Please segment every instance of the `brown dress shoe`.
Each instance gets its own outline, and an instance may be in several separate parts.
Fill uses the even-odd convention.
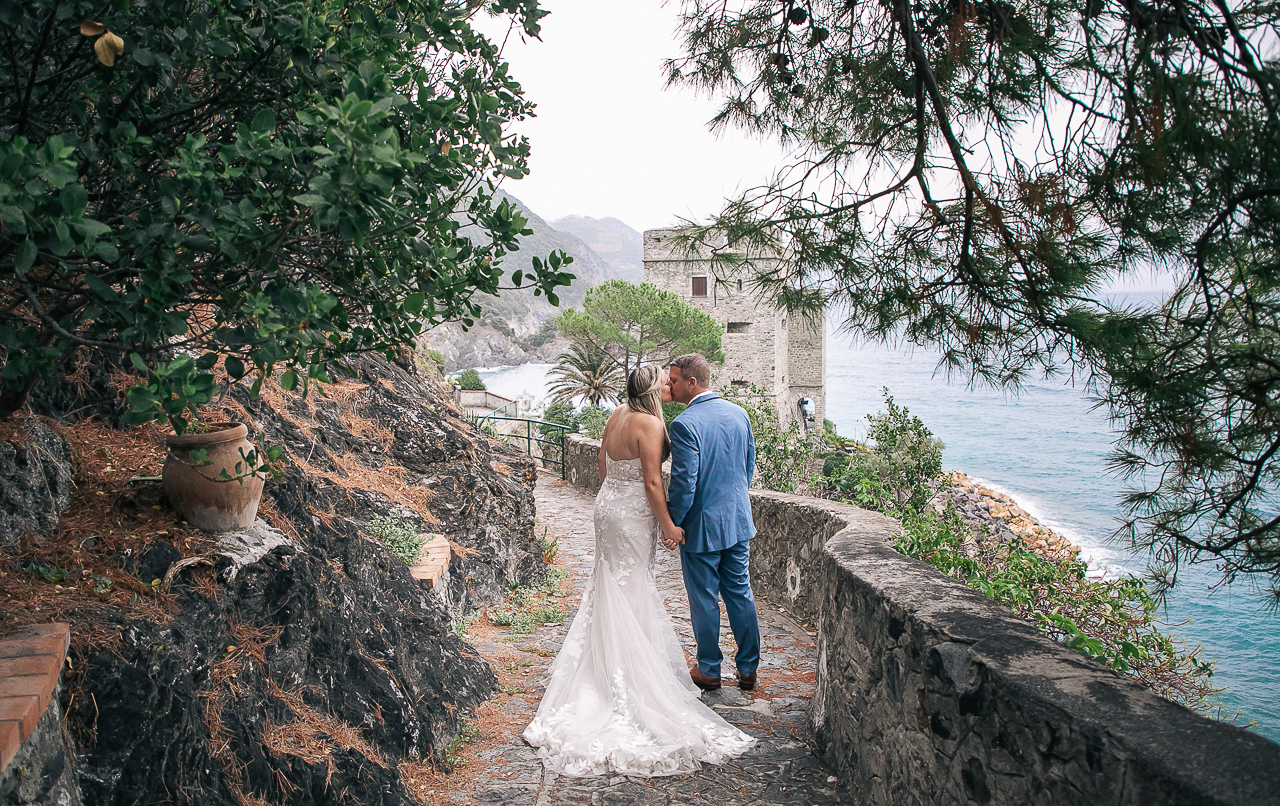
[[[719,689],[722,681],[718,678],[709,678],[702,674],[696,666],[690,668],[690,676],[695,685],[706,691],[711,691]]]
[[[738,674],[738,686],[741,690],[745,690],[749,691],[755,688],[757,681],[757,675],[753,673],[754,674]]]

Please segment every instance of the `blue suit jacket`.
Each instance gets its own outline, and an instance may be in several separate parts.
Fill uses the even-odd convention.
[[[710,394],[694,402],[671,423],[670,430],[672,465],[667,505],[673,521],[687,531],[682,551],[697,553],[721,551],[755,535],[748,490],[754,473],[755,447],[749,419],[741,407]]]

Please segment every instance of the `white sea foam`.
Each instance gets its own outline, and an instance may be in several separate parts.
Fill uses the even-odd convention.
[[[1035,520],[1082,549],[1079,558],[1087,563],[1090,577],[1109,578],[1140,572],[1133,564],[1132,557],[1125,551],[1114,546],[1105,538],[1086,533],[1071,525],[1045,515],[1039,504],[1033,499],[1008,487],[977,476],[969,476],[972,482],[1009,498]]]

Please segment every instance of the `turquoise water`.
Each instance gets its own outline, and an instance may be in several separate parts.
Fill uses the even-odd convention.
[[[1105,412],[1093,409],[1081,390],[1056,380],[1031,382],[1015,398],[995,389],[970,390],[935,373],[936,356],[932,353],[850,343],[849,338],[828,333],[827,416],[844,436],[865,436],[867,413],[883,410],[881,387],[887,385],[897,404],[906,406],[944,442],[944,467],[961,470],[1014,497],[1024,509],[1084,549],[1082,556],[1098,571],[1141,573],[1144,563],[1107,539],[1117,526],[1121,482],[1106,472],[1105,458],[1114,440]],[[1229,687],[1221,697],[1228,707],[1257,722],[1258,733],[1280,741],[1280,620],[1247,585],[1210,591],[1215,578],[1210,568],[1191,568],[1184,571],[1163,615],[1176,637],[1205,646],[1204,657],[1217,661],[1216,684]]]
[[[887,386],[897,402],[922,419],[945,444],[944,467],[961,470],[1014,497],[1024,509],[1083,548],[1083,555],[1099,573],[1141,572],[1144,564],[1107,539],[1115,528],[1121,482],[1105,472],[1105,459],[1113,438],[1105,413],[1093,409],[1081,390],[1057,381],[1030,382],[1016,398],[992,389],[969,390],[934,373],[936,358],[930,353],[856,344],[830,330],[828,337],[826,413],[844,436],[865,436],[866,414],[882,410],[881,386]],[[1213,576],[1207,570],[1187,569],[1170,599],[1165,617],[1175,635],[1191,643],[1203,643],[1205,657],[1217,661],[1216,683],[1230,689],[1222,695],[1227,705],[1257,722],[1258,732],[1280,741],[1280,615],[1267,611],[1258,596],[1245,587],[1210,592]],[[527,365],[481,371],[490,389],[501,394],[543,396],[548,365]]]

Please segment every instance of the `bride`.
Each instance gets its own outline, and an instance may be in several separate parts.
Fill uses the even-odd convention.
[[[593,513],[596,538],[594,563],[579,609],[555,662],[537,715],[522,734],[550,770],[572,776],[604,775],[663,776],[695,771],[705,762],[717,764],[747,751],[756,740],[732,726],[699,700],[673,627],[655,585],[655,554],[660,530],[667,545],[678,544],[684,535],[668,515],[660,465],[669,449],[661,406],[671,398],[663,371],[652,365],[636,368],[628,378],[626,403],[613,412],[605,428],[599,458],[602,482]]]

